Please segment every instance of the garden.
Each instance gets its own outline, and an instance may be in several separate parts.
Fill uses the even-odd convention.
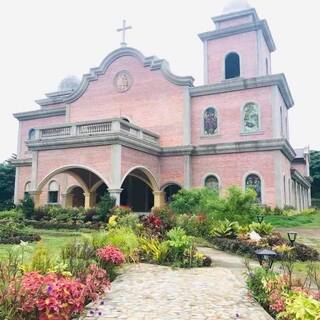
[[[62,208],[58,206],[47,206],[35,209],[32,200],[27,197],[16,209],[0,212],[0,319],[14,320],[25,319],[74,319],[91,312],[90,303],[98,300],[112,285],[124,264],[147,263],[179,268],[197,268],[210,267],[214,262],[197,247],[205,245],[243,256],[247,268],[246,277],[247,286],[252,296],[275,319],[320,319],[320,270],[319,253],[316,247],[305,244],[302,238],[294,232],[288,232],[287,227],[312,228],[319,227],[320,213],[312,209],[297,213],[293,208],[273,209],[259,205],[254,190],[243,191],[233,186],[223,198],[211,189],[180,190],[168,207],[154,209],[148,216],[137,216],[127,207],[115,206],[115,200],[106,194],[96,208],[88,210],[81,208]],[[249,260],[257,259],[261,266],[253,268]]]

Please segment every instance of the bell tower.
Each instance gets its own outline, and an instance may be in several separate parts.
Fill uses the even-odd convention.
[[[231,0],[225,6],[221,15],[212,18],[215,25],[215,30],[199,34],[204,46],[204,84],[212,84],[236,78],[252,78],[271,74],[271,54],[276,48],[270,31],[267,22],[259,18],[255,9],[250,7],[246,0]]]

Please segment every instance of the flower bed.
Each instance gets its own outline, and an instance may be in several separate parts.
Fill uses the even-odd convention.
[[[1,220],[0,230],[0,244],[18,244],[22,241],[27,242],[25,241],[30,242],[38,241],[42,238],[37,234],[34,234],[24,230],[24,225],[22,224],[17,223],[9,219],[5,220]]]
[[[218,248],[224,251],[228,251],[234,253],[247,256],[254,258],[256,257],[255,251],[259,249],[265,248],[272,249],[276,246],[285,244],[289,243],[278,234],[276,233],[263,239],[259,242],[246,239],[239,239],[217,238],[212,238],[211,242]],[[298,243],[295,243],[295,259],[301,261],[306,261],[313,260],[311,261],[319,260],[319,253],[314,249],[306,245]]]
[[[313,290],[299,282],[292,284],[286,274],[280,274],[260,268],[253,270],[249,269],[246,282],[249,290],[253,297],[264,307],[266,311],[276,319],[287,320],[318,320],[320,315],[320,288],[317,290]]]

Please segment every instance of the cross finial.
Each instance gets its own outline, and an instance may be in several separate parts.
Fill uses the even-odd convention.
[[[126,26],[126,20],[123,20],[122,28],[117,29],[117,32],[122,32],[122,40],[121,45],[122,47],[126,47],[127,45],[126,41],[125,43],[126,30],[132,29],[132,27],[130,26]]]

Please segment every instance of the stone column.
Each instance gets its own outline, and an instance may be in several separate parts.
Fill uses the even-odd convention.
[[[39,208],[40,206],[40,199],[41,191],[29,191],[29,194],[32,199],[33,199],[34,205],[35,208]]]
[[[95,200],[94,202],[95,198],[94,200],[95,193],[88,192],[90,193],[84,193],[85,199],[85,209],[87,209],[92,208],[95,204]]]
[[[154,206],[155,208],[159,208],[164,207],[166,203],[165,202],[165,192],[161,191],[155,191],[153,192],[154,196]]]
[[[123,189],[119,188],[121,189],[108,189],[108,191],[111,197],[114,197],[116,200],[116,205],[119,206],[120,204],[120,196]]]
[[[62,207],[65,208],[71,208],[73,204],[73,195],[72,193],[68,193],[66,194],[61,194],[62,203]]]

